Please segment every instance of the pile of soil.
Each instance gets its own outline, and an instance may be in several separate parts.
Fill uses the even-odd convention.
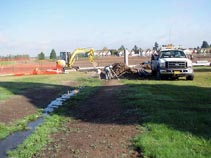
[[[115,63],[113,64],[112,65],[112,69],[115,74],[119,77],[125,74],[126,73],[137,73],[137,70],[134,69],[127,66],[126,64],[122,63]]]
[[[149,79],[151,72],[148,72],[144,70],[146,69],[146,64],[141,64],[137,65],[134,67],[130,67],[123,63],[113,63],[110,68],[113,78],[114,79],[118,78],[119,80],[119,78],[130,79]],[[144,71],[146,72],[147,75],[146,75],[140,72]],[[105,76],[105,71],[103,71],[103,75]],[[103,78],[102,76],[101,78]]]

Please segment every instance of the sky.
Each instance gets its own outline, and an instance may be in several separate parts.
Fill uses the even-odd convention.
[[[57,54],[61,51],[72,51],[77,48],[87,48],[91,47],[97,50],[106,47],[110,49],[118,49],[122,45],[131,50],[135,45],[142,49],[153,48],[155,41],[160,45],[172,43],[172,44],[190,48],[201,46],[203,41],[207,41],[211,45],[211,8],[211,0],[0,0],[0,56],[29,54],[31,56],[36,56],[41,52],[48,56],[53,48]]]

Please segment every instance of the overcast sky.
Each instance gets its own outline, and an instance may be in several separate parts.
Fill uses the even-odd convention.
[[[171,43],[175,45],[181,45],[185,47],[194,47],[201,46],[203,40],[206,40],[210,45],[211,41],[211,0],[0,0],[0,56],[11,54],[28,54],[31,56],[35,56],[42,51],[48,56],[53,48],[59,53],[61,51],[72,51],[79,47],[92,47],[96,49],[101,49],[105,47],[117,49],[122,45],[131,50],[136,45],[143,49],[152,48],[156,41],[161,45]]]

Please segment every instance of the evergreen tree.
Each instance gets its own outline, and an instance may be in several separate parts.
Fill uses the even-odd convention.
[[[56,53],[54,49],[52,49],[50,55],[50,59],[56,59],[57,58]]]
[[[203,41],[201,48],[209,48],[209,43],[208,45],[207,41]]]
[[[156,50],[157,51],[159,47],[158,43],[156,41],[153,48],[153,50]]]
[[[125,49],[125,48],[122,44],[121,47],[117,50],[121,51]]]
[[[140,53],[139,52],[139,50],[137,46],[135,45],[133,49],[133,50],[135,53],[136,54]]]
[[[45,59],[45,55],[42,51],[39,55],[38,53],[38,60],[44,60]]]

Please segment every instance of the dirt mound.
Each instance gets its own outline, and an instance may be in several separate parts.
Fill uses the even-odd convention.
[[[112,65],[112,69],[115,74],[119,77],[125,74],[126,73],[137,73],[137,70],[131,68],[126,65],[127,64],[121,63],[115,63],[113,64]]]
[[[140,64],[135,67],[130,67],[123,63],[113,63],[110,68],[110,70],[112,75],[111,79],[121,78],[134,79],[147,78],[145,77],[149,78],[150,74],[151,73],[145,70],[146,69],[145,65],[147,64]],[[105,69],[107,66],[104,68]]]

